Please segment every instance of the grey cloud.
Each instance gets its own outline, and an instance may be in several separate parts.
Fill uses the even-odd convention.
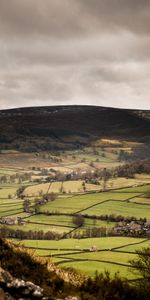
[[[78,6],[74,0],[27,0],[23,1],[17,0],[0,0],[0,31],[2,34],[23,35],[32,35],[37,36],[42,35],[61,36],[71,35],[75,32],[80,33],[82,26],[83,25],[78,23],[78,14],[81,12],[78,10]]]
[[[90,18],[99,26],[99,31],[104,30],[109,31],[116,30],[120,30],[124,29],[135,33],[150,34],[150,1],[148,0],[110,0],[101,1],[95,0],[77,0],[82,6],[88,13]]]
[[[148,34],[150,33],[150,4],[149,0],[104,0],[43,0],[0,0],[0,32],[3,34],[24,35],[33,35],[37,36],[40,35],[61,36],[65,37],[69,36],[81,36],[89,33],[91,34],[106,31],[120,30],[122,29],[137,33]]]
[[[47,0],[0,0],[0,108],[19,106],[66,104],[93,104],[111,106],[149,108],[150,82],[150,1],[141,0]]]

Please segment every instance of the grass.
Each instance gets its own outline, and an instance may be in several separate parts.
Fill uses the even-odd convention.
[[[136,197],[132,199],[131,198],[130,202],[142,204],[149,204],[150,206],[150,198],[148,199],[149,198],[140,197]]]
[[[45,232],[50,231],[54,231],[60,233],[64,232],[68,232],[72,230],[75,226],[72,220],[73,218],[69,216],[64,216],[60,215],[56,216],[54,215],[50,216],[46,216],[41,214],[39,215],[35,215],[25,219],[27,221],[38,223],[38,224],[25,223],[27,224],[18,228],[14,227],[11,228],[16,229],[20,228],[22,230],[37,230],[37,226],[38,228],[38,230],[42,230]],[[110,222],[97,220],[85,219],[85,222],[81,229],[82,232],[84,229],[96,227],[105,227],[110,228],[114,226],[115,224],[114,222]]]
[[[0,199],[0,207],[7,206],[12,206],[17,205],[22,203],[22,200],[17,199],[19,200],[14,199],[16,200],[12,199]]]
[[[0,198],[8,198],[9,194],[13,197],[15,196],[16,191],[18,187],[17,188],[15,187],[3,187],[5,188],[0,188]]]
[[[59,182],[45,183],[28,186],[25,190],[24,193],[25,196],[38,196],[41,190],[43,194],[47,193],[48,190],[49,194],[51,192],[56,193],[58,194],[63,192],[63,191],[64,190],[66,194],[75,193],[83,193],[84,191],[82,183],[83,183],[83,180],[77,180],[73,181],[66,181],[62,182],[58,181]],[[116,178],[108,181],[107,185],[107,189],[116,189],[124,187],[126,187],[134,185],[143,184],[143,180],[137,179]],[[87,191],[97,191],[102,190],[103,183],[104,182],[100,181],[100,185],[90,184],[85,184],[86,190]],[[148,188],[148,186],[143,186],[145,187],[140,187],[128,188],[130,193],[132,190],[133,192],[137,190],[137,192],[141,191],[146,191]],[[121,192],[127,192],[126,190],[122,189]],[[145,179],[145,183],[147,183],[149,179]],[[62,186],[63,188],[63,190],[62,190]]]
[[[77,180],[79,181],[74,181],[56,182],[52,182],[51,186],[50,183],[40,184],[39,184],[25,188],[24,195],[27,196],[37,196],[42,191],[43,194],[47,193],[48,189],[49,189],[49,194],[50,192],[57,193],[62,193],[61,187],[62,188],[63,186],[63,190],[67,193],[82,193],[84,192],[82,183],[84,182],[81,180]],[[100,188],[99,186],[92,184],[86,184],[86,189],[90,191],[93,190],[99,190]],[[50,185],[50,190],[49,187]]]
[[[144,174],[132,179],[120,178],[112,179],[108,181],[107,188],[114,190],[103,192],[99,192],[102,188],[102,180],[99,185],[86,184],[86,191],[90,191],[90,193],[83,194],[83,180],[79,180],[60,182],[52,182],[49,192],[53,192],[58,194],[56,200],[40,207],[41,212],[57,212],[66,214],[79,212],[83,214],[94,215],[112,215],[134,216],[138,218],[146,218],[150,221],[150,202],[148,198],[145,198],[144,193],[150,190],[150,185],[140,186],[135,185],[149,182],[149,177]],[[26,240],[22,242],[28,247],[35,247],[35,254],[41,256],[52,256],[53,261],[60,263],[60,266],[73,267],[80,270],[87,275],[94,275],[96,270],[101,271],[108,270],[113,274],[119,270],[121,275],[130,278],[134,278],[128,267],[128,261],[136,255],[131,253],[143,247],[150,247],[150,241],[144,241],[144,239],[123,237],[106,237],[102,238],[72,239],[63,239],[58,241],[52,240]],[[11,229],[27,231],[31,230],[36,231],[42,230],[43,232],[52,231],[62,234],[66,233],[72,230],[74,226],[72,216],[54,215],[45,215],[41,213],[33,216],[23,212],[22,204],[23,200],[19,199],[15,199],[15,193],[19,186],[17,183],[12,184],[6,183],[1,186],[0,191],[0,217],[12,215],[23,218],[27,221],[35,223],[27,223],[22,226],[14,225],[9,226]],[[92,160],[96,166],[104,167],[103,164],[110,166],[117,164],[117,155],[114,155],[109,148],[104,150],[106,157],[102,158],[100,148],[99,155],[93,155],[92,149],[88,149],[89,152],[85,154],[80,151],[76,154],[76,158],[72,159],[70,154],[63,162],[55,166],[58,170],[61,168],[65,171],[77,170],[79,168],[84,171],[92,170],[89,164]],[[42,189],[44,195],[47,191],[50,183],[40,184],[36,184],[24,182],[26,188],[24,193],[33,203],[35,196],[40,198],[39,195]],[[85,223],[79,230],[80,232],[89,228],[100,227],[113,227],[116,223],[85,218]],[[0,174],[11,175],[16,173],[20,169],[10,168],[0,168]],[[29,160],[30,154],[25,157],[22,153],[18,162],[19,164],[23,159]],[[40,163],[45,167],[50,166],[50,164],[40,158]],[[90,252],[89,249],[95,245],[100,252]],[[33,164],[35,158],[34,154],[29,165]],[[86,163],[81,163],[82,158],[86,159]],[[63,194],[61,190],[62,186],[66,193]],[[34,178],[38,178],[38,174],[34,173]],[[12,194],[12,199],[8,199],[9,194]],[[125,264],[127,266],[118,265],[113,263]],[[100,162],[95,162],[96,158],[99,158]],[[133,187],[124,188],[133,185]],[[38,157],[36,163],[38,164]]]
[[[35,254],[41,256],[50,256],[54,262],[58,263],[64,267],[73,267],[79,270],[87,275],[94,276],[96,269],[98,272],[102,272],[108,270],[112,275],[119,271],[121,276],[126,277],[129,279],[135,278],[133,274],[129,271],[129,260],[135,258],[137,255],[130,253],[122,253],[117,251],[117,248],[114,252],[113,248],[124,246],[124,247],[118,250],[121,251],[125,251],[124,249],[130,248],[129,252],[139,248],[140,249],[144,246],[150,245],[150,242],[145,242],[145,239],[122,237],[106,237],[102,238],[92,238],[77,240],[73,239],[69,239],[57,241],[44,241],[40,240],[36,241],[32,240],[26,240],[22,243],[27,247],[36,247]],[[94,244],[100,252],[82,252],[82,250],[87,250],[93,246]],[[15,241],[13,242],[17,243],[20,241]],[[127,245],[132,244],[129,246]]]
[[[139,219],[140,218],[148,218],[146,219],[150,220],[150,206],[148,205],[137,204],[129,202],[130,203],[125,202],[109,201],[110,202],[100,204],[92,208],[88,209],[84,211],[84,214],[93,215],[103,215],[107,214],[122,215],[127,217],[128,216],[132,217],[133,216]]]
[[[63,234],[68,232],[72,229],[70,228],[60,226],[52,225],[34,224],[30,223],[26,223],[26,224],[21,226],[17,225],[7,225],[7,227],[14,230],[31,231],[41,231],[46,232],[50,231],[52,232],[56,232],[60,234]]]
[[[22,202],[21,204],[15,205],[9,206],[11,205],[7,206],[1,205],[0,208],[0,213],[3,212],[5,212],[7,210],[11,211],[13,209],[22,209]]]
[[[100,237],[102,238],[97,238],[77,239],[63,239],[58,241],[52,240],[24,240],[23,243],[26,247],[33,247],[37,248],[37,244],[39,248],[47,248],[48,250],[53,249],[77,249],[77,247],[79,247],[78,249],[82,250],[89,249],[91,246],[96,245],[97,249],[100,250],[110,249],[122,246],[125,246],[132,243],[136,243],[146,240],[144,239],[139,238],[121,237]],[[17,243],[20,241],[16,241]]]
[[[145,184],[147,185],[139,186],[131,187],[123,189],[117,190],[114,192],[127,193],[125,192],[130,193],[144,193],[150,190],[150,184]]]
[[[131,245],[125,246],[119,249],[119,251],[123,251],[134,252],[137,250],[141,250],[143,248],[150,247],[150,240],[147,241],[146,239],[143,243],[135,245]]]
[[[8,211],[8,209],[4,211],[0,211],[0,217],[14,216],[13,215],[16,217],[16,214],[21,213],[22,213],[22,208],[18,208],[14,209],[10,208]]]
[[[67,262],[62,263],[61,266],[67,268],[74,268],[88,276],[94,276],[97,270],[100,274],[102,272],[109,271],[111,276],[115,275],[115,273],[119,272],[119,274],[123,277],[127,277],[125,278],[131,279],[135,278],[135,274],[134,276],[129,270],[129,267],[124,266],[120,266],[118,267],[117,265],[109,263],[97,262],[90,262],[88,265],[86,261],[82,261],[68,262],[68,260],[65,261]]]
[[[26,213],[23,213],[15,215],[15,217],[25,217],[26,224],[22,225],[23,226],[17,225],[6,225],[6,227],[14,230],[31,231],[29,230],[36,231],[41,231],[46,232],[50,231],[55,232],[60,234],[64,234],[69,232],[75,228],[75,226],[72,221],[72,217],[68,216],[54,216],[56,215],[50,216],[40,215],[36,215],[29,217],[28,218]],[[97,220],[85,219],[85,222],[80,231],[82,231],[89,228],[98,227],[105,227],[109,228],[114,226],[116,224],[113,222],[109,222]],[[1,210],[1,205],[0,207],[0,217],[2,213],[3,215],[1,216],[9,215],[9,211],[6,207]],[[15,209],[16,207],[11,206],[11,209]],[[13,212],[16,213],[16,211]],[[19,208],[18,206],[17,209]]]
[[[108,251],[100,251],[102,252],[97,252],[93,253],[93,252],[82,253],[78,253],[74,255],[73,254],[69,254],[68,253],[67,258],[76,259],[84,259],[88,261],[89,260],[101,260],[105,261],[114,262],[120,264],[128,264],[129,266],[129,260],[133,259],[136,256],[133,254],[116,252]]]
[[[116,200],[126,200],[129,198],[137,195],[136,193],[131,195],[130,193],[124,193],[124,194],[112,192],[106,192],[102,193],[98,193],[88,194],[71,197],[65,198],[63,199],[59,198],[54,201],[55,202],[50,202],[45,205],[41,207],[41,212],[43,211],[56,212],[56,211],[62,213],[75,213],[81,210],[83,210],[91,206],[99,203],[105,201],[113,199]]]

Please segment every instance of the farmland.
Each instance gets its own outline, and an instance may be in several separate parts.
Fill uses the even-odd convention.
[[[109,238],[105,237],[106,238],[94,238],[77,240],[71,239],[56,241],[40,241],[42,240],[33,241],[29,240],[23,241],[23,245],[32,249],[34,249],[36,255],[45,256],[49,257],[60,266],[67,267],[73,267],[84,272],[86,274],[92,276],[95,274],[95,270],[99,269],[97,270],[104,272],[105,270],[109,270],[113,276],[114,273],[119,271],[121,275],[127,277],[131,279],[134,277],[132,273],[129,268],[129,260],[136,258],[135,249],[141,249],[141,247],[146,247],[150,246],[150,241],[143,239],[116,237]],[[96,247],[96,252],[91,251],[92,246]]]
[[[88,275],[93,276],[96,270],[101,271],[109,270],[112,275],[119,271],[122,276],[132,279],[134,276],[129,268],[129,260],[136,258],[136,249],[150,246],[149,238],[150,234],[150,201],[146,193],[150,192],[150,175],[144,173],[136,174],[131,178],[127,176],[120,177],[115,174],[115,168],[124,164],[119,158],[121,150],[131,154],[136,143],[112,141],[103,139],[95,142],[94,147],[86,147],[82,149],[60,153],[50,153],[46,152],[32,153],[5,151],[0,153],[0,176],[1,180],[0,191],[0,214],[1,222],[0,227],[1,233],[14,242],[30,249],[38,256],[46,257],[53,260],[60,267],[73,267]],[[109,175],[105,183],[103,173],[105,168]],[[142,231],[145,226],[147,231]]]

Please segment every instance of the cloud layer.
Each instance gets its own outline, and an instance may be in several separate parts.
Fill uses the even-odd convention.
[[[131,0],[56,0],[0,0],[0,108],[43,105],[80,104],[88,104],[121,107],[150,109],[150,11],[150,0]]]

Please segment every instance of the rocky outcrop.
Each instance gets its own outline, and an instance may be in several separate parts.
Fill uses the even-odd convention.
[[[51,297],[44,297],[43,290],[42,288],[36,285],[29,281],[24,281],[24,280],[12,277],[11,274],[0,267],[0,300],[48,300],[64,300]],[[65,300],[79,300],[79,298],[75,296],[69,296],[64,299]]]
[[[0,299],[3,300],[3,299],[7,300],[26,299],[26,300],[33,299],[33,300],[40,299],[44,299],[43,296],[43,289],[29,281],[25,281],[17,278],[12,277],[9,272],[6,271],[1,268],[0,269],[0,288],[1,286],[0,293]]]

